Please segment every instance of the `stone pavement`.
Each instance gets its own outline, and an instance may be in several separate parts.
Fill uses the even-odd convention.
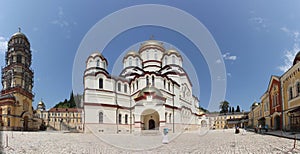
[[[258,154],[267,153],[265,154],[274,153],[300,153],[300,144],[296,143],[296,149],[293,150],[294,140],[268,135],[263,135],[250,132],[245,132],[242,130],[240,134],[234,134],[234,130],[230,129],[226,130],[211,130],[207,132],[201,132],[197,131],[193,132],[185,132],[174,137],[170,141],[168,144],[162,144],[162,136],[137,136],[129,134],[122,134],[121,136],[113,135],[111,140],[118,140],[113,143],[118,143],[121,148],[114,145],[108,140],[109,135],[105,135],[73,133],[51,132],[2,132],[2,143],[0,150],[6,153],[28,153],[32,154],[39,153],[75,153],[127,153],[189,153],[218,153],[222,154],[227,153],[260,153]],[[5,139],[6,135],[9,137],[8,147],[5,147],[6,143]],[[147,147],[142,143],[156,145],[151,147]],[[135,145],[138,141],[139,145]]]

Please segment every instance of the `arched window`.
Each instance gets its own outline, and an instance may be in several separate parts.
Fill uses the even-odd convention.
[[[7,115],[10,115],[11,113],[11,108],[9,106],[7,109]]]
[[[124,93],[127,93],[127,86],[128,85],[124,84]]]
[[[299,96],[300,92],[300,82],[297,82],[297,86],[296,84],[297,88],[297,96]]]
[[[7,121],[7,126],[10,127],[10,118],[8,118]]]
[[[18,54],[17,57],[17,63],[21,63],[22,61],[22,56]]]
[[[169,117],[169,123],[172,123],[172,114],[170,112]]]
[[[129,115],[125,114],[125,124],[128,124],[128,116]]]
[[[121,91],[121,83],[118,83],[118,91]]]
[[[168,60],[166,56],[165,58],[165,65],[169,64],[168,63]]]
[[[164,89],[166,89],[166,79],[164,79]]]
[[[103,112],[99,112],[99,123],[103,123]]]
[[[172,64],[175,64],[175,56],[173,54],[172,59]]]
[[[293,97],[293,90],[291,86],[289,89],[289,99],[292,99]]]
[[[136,60],[136,66],[139,66],[139,61],[137,57]]]
[[[100,78],[99,81],[99,89],[103,89],[103,78]]]
[[[168,91],[170,91],[170,82],[168,82]]]
[[[152,78],[152,85],[155,86],[155,79],[153,75]]]
[[[99,67],[100,66],[100,62],[99,58],[96,62],[96,67]]]
[[[122,114],[119,114],[119,116],[118,120],[119,124],[122,124]]]
[[[138,81],[138,79],[136,82],[136,89],[138,89],[138,84],[139,86]]]
[[[146,80],[146,86],[150,85],[149,84],[149,77],[147,75]]]
[[[129,61],[129,66],[132,66],[132,58],[130,56]]]
[[[168,113],[166,111],[165,114],[165,118],[167,124],[167,117]]]

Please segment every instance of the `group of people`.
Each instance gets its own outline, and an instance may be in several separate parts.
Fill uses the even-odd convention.
[[[261,124],[256,127],[255,128],[255,132],[258,133],[262,133],[262,130],[266,130],[264,131],[268,132],[268,125],[264,125],[264,128]]]

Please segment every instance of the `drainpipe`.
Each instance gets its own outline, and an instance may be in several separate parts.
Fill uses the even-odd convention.
[[[172,98],[173,104],[173,128],[172,129],[174,134],[175,132],[174,119],[174,82],[173,85],[173,94]]]
[[[129,91],[130,105],[130,133],[132,133],[132,107],[131,94],[131,86],[129,83]]]
[[[117,81],[115,81],[115,85],[114,89],[115,93],[115,102],[117,106],[116,113],[116,119],[117,133],[119,133],[118,126],[119,122],[118,124],[119,120],[118,111],[119,111],[119,107],[117,99],[117,89],[116,91],[117,87]]]

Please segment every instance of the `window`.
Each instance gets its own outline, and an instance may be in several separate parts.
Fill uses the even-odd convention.
[[[293,90],[291,86],[289,89],[289,99],[292,99],[293,97],[293,91],[292,93]]]
[[[124,93],[127,93],[127,86],[128,85],[124,84]]]
[[[146,57],[148,61],[149,59],[149,52],[148,50],[146,54],[148,54],[146,56],[148,57]]]
[[[121,91],[121,83],[118,83],[118,91]]]
[[[132,66],[132,58],[129,58],[129,66]]]
[[[9,106],[7,109],[7,115],[10,115],[11,113],[11,108]]]
[[[299,96],[300,92],[300,82],[297,82],[297,86],[296,84],[297,88],[297,96]]]
[[[166,80],[164,78],[164,89],[166,89]]]
[[[149,77],[147,75],[146,80],[146,86],[150,85],[149,84]]]
[[[103,89],[103,79],[101,77],[99,80],[99,89]]]
[[[136,89],[138,89],[138,79],[136,82]]]
[[[170,91],[170,81],[168,84],[168,91]]]
[[[175,56],[172,56],[172,63],[175,64]]]
[[[168,113],[166,111],[165,114],[165,118],[167,124],[167,117]]]
[[[96,62],[96,66],[99,67],[100,63],[100,62],[99,58]]]
[[[165,57],[165,65],[169,64],[167,62],[167,57]]]
[[[153,75],[152,78],[152,85],[155,86],[155,79]]]
[[[136,60],[136,66],[139,66],[139,61],[137,57]]]
[[[128,124],[128,116],[129,115],[125,114],[125,124]]]
[[[118,121],[120,125],[122,122],[122,114],[119,114],[119,116]]]
[[[99,123],[103,123],[103,112],[99,112]]]
[[[7,121],[7,126],[10,127],[10,118],[8,118]]]
[[[17,63],[21,63],[22,61],[22,56],[21,55],[17,55]]]
[[[170,112],[169,117],[169,123],[172,123],[172,120],[171,122],[172,118],[172,114]]]

